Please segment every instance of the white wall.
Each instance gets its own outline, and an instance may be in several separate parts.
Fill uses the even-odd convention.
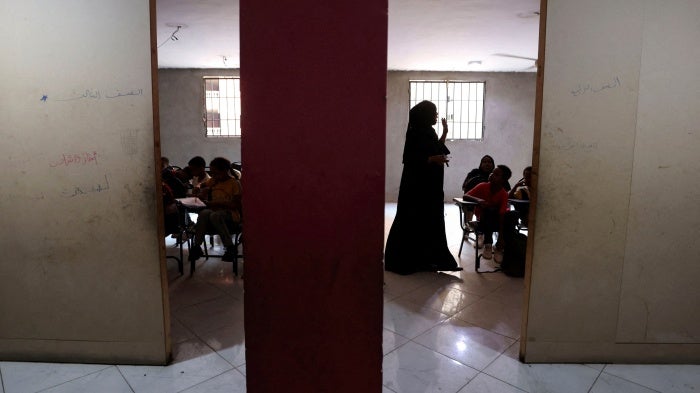
[[[241,141],[239,137],[223,138],[205,138],[206,130],[203,120],[204,112],[204,90],[202,77],[207,76],[239,76],[239,69],[159,69],[159,81],[160,117],[161,139],[161,153],[170,159],[171,165],[185,166],[190,158],[198,155],[204,157],[207,163],[212,159],[219,156],[224,157],[232,161],[240,161]]]
[[[151,10],[156,6],[147,0],[33,2],[14,0],[0,4],[0,43],[0,70],[2,90],[0,101],[0,154],[5,160],[0,177],[0,210],[3,224],[0,228],[0,359],[9,360],[164,364],[169,356],[169,326],[165,274],[163,239],[158,236],[158,193],[152,93]]]
[[[700,3],[694,0],[667,2],[629,0],[609,1],[548,0],[546,10],[547,35],[545,45],[541,136],[539,140],[539,162],[534,169],[536,210],[531,241],[532,258],[527,330],[523,334],[525,360],[536,362],[636,362],[697,363],[700,359],[700,292],[698,288],[700,244],[700,215],[695,207],[700,195],[694,181],[700,169],[697,157],[700,152],[699,72]]]
[[[531,164],[533,139],[536,73],[478,73],[397,71],[388,73],[387,88],[387,113],[386,191],[385,201],[396,201],[402,170],[402,156],[409,111],[409,80],[444,80],[485,81],[485,126],[483,141],[449,140],[445,143],[451,152],[451,161],[445,171],[444,188],[446,202],[454,197],[462,195],[461,185],[467,173],[478,165],[482,156],[489,153],[498,164],[504,164],[509,166],[513,172],[512,184],[521,177],[523,168]]]

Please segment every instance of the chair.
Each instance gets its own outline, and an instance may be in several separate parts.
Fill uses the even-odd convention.
[[[238,276],[238,259],[243,258],[243,254],[239,254],[239,247],[243,241],[242,229],[243,229],[241,224],[239,224],[234,228],[230,226],[228,227],[232,237],[233,245],[234,259],[232,263],[233,267],[233,272],[236,277]],[[208,252],[205,241],[204,246],[204,256],[206,260],[210,257],[215,258],[220,258],[224,255],[210,255]],[[215,233],[207,233],[210,237],[210,242],[212,248],[213,246],[213,236],[219,234]],[[191,260],[191,264],[190,268],[191,270],[190,274],[193,274],[195,267],[195,262]]]
[[[530,201],[526,199],[517,199],[509,198],[508,202],[518,214],[518,219],[516,222],[516,227],[519,232],[528,232],[528,218]]]
[[[242,233],[243,225],[239,223],[234,225],[229,225],[228,229],[232,237],[234,255],[233,268],[233,272],[235,276],[238,276],[238,259],[243,258],[243,254],[239,254],[239,246],[241,246],[243,241]],[[202,208],[189,208],[186,212],[186,219],[189,223],[186,225],[188,237],[188,250],[195,238],[195,223],[189,219],[189,212],[198,213]],[[203,256],[207,259],[211,257],[214,258],[220,258],[224,255],[210,255],[208,251],[207,243],[205,238],[202,244],[203,248]],[[214,236],[220,235],[216,232],[213,231],[205,233],[205,237],[209,235],[210,247],[214,248]],[[190,262],[190,275],[194,275],[196,260]]]
[[[176,202],[176,206],[178,207],[178,223],[176,224],[167,222],[164,226],[165,237],[175,235],[177,240],[176,244],[179,248],[179,257],[166,255],[166,258],[173,259],[177,261],[180,275],[184,274],[183,260],[184,262],[183,253],[183,245],[187,242],[189,252],[189,241],[183,240],[188,238],[187,229],[180,217],[182,217],[182,213],[181,204]]]
[[[479,271],[481,259],[483,254],[479,252],[478,237],[484,233],[480,229],[479,221],[477,220],[466,222],[465,219],[466,215],[465,211],[467,206],[474,206],[478,205],[476,202],[462,199],[464,198],[453,198],[453,200],[459,208],[460,215],[460,225],[462,229],[462,238],[458,255],[461,256],[462,249],[465,242],[472,240],[474,241],[475,257],[475,271],[478,273],[491,273],[500,272],[500,267],[490,271]],[[474,233],[474,237],[469,237],[470,233]]]

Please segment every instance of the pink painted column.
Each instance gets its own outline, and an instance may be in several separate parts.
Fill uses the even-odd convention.
[[[241,0],[241,81],[243,101],[242,139],[244,232],[246,367],[249,392],[381,392],[382,351],[382,277],[386,88],[387,0],[297,1]]]

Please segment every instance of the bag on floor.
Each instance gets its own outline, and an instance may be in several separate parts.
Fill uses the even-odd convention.
[[[527,236],[520,233],[516,233],[504,242],[503,259],[501,263],[501,271],[508,276],[515,277],[524,277],[527,242]]]

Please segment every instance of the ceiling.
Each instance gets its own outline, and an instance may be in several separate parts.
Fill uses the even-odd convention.
[[[470,71],[489,72],[535,72],[538,43],[540,0],[389,0],[388,21],[388,70]],[[240,68],[238,35],[239,27],[239,0],[157,0],[158,61],[160,68]]]

